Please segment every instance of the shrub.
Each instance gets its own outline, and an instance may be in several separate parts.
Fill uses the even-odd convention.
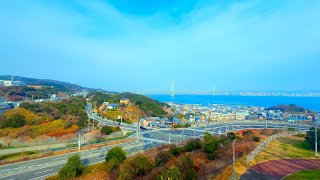
[[[259,142],[260,140],[260,138],[256,136],[255,135],[253,139],[255,143],[256,142]]]
[[[173,145],[170,149],[170,150],[172,154],[172,155],[177,156],[181,153],[182,149],[182,148],[175,145]]]
[[[289,131],[295,131],[295,128],[290,127],[286,129]]]
[[[18,128],[24,126],[26,124],[25,117],[23,115],[19,114],[15,114],[11,115],[11,116],[7,118],[2,118],[4,119],[0,121],[0,128]]]
[[[150,172],[154,168],[154,164],[152,160],[151,159],[147,157],[142,155],[139,155],[132,158],[133,159],[128,159],[123,162],[120,168],[120,174],[119,179],[129,179],[127,180],[135,179],[135,178],[143,176]]]
[[[236,134],[233,132],[228,132],[227,134],[227,138],[231,140],[231,141],[235,139],[236,139]]]
[[[197,174],[194,168],[194,164],[193,160],[189,157],[184,157],[179,164],[179,167],[182,173],[182,175],[183,179],[188,180],[192,180],[197,179]]]
[[[66,165],[61,169],[60,170],[58,174],[59,178],[59,179],[64,180],[73,179],[77,177],[77,176],[81,174],[84,167],[83,162],[81,160],[79,155],[77,154],[70,157],[69,158]]]
[[[204,151],[206,152],[209,159],[214,159],[215,157],[215,153],[218,148],[219,144],[219,139],[214,137],[210,134],[206,132],[204,135]]]
[[[120,147],[115,147],[111,149],[110,149],[106,155],[105,159],[107,163],[108,162],[109,162],[113,159],[117,160],[119,164],[120,163],[123,162],[126,158],[126,152]]]
[[[201,148],[202,146],[201,142],[199,138],[192,140],[190,140],[185,144],[184,149],[188,152],[190,152]]]
[[[182,175],[179,169],[180,168],[174,167],[169,169],[168,169],[158,176],[157,175],[156,180],[183,180]]]
[[[112,127],[108,126],[106,126],[101,129],[101,133],[105,134],[106,135],[111,135],[109,134],[113,133],[113,131]]]
[[[155,159],[155,162],[157,166],[158,166],[162,165],[166,163],[168,159],[170,159],[172,156],[171,152],[167,151],[163,151],[159,153],[158,153]]]

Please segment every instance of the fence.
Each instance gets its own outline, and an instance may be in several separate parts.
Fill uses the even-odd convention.
[[[247,154],[246,161],[247,165],[249,165],[249,162],[254,159],[259,152],[264,149],[266,145],[273,141],[282,137],[290,136],[292,135],[303,134],[307,131],[291,131],[287,132],[284,132],[275,134],[269,137],[264,141],[252,152],[248,155]]]

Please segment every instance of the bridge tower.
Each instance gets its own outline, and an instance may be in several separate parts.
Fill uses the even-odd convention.
[[[171,97],[174,97],[174,81],[171,81],[171,95],[170,93]]]

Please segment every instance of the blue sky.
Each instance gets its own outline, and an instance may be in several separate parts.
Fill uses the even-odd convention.
[[[0,57],[1,65],[0,74],[11,74],[30,77],[61,80],[95,88],[102,88],[107,90],[141,92],[170,92],[170,82],[174,79],[176,91],[209,91],[214,87],[221,91],[248,90],[260,91],[269,90],[320,90],[319,68],[320,64],[320,0],[305,0],[241,0],[237,1],[219,0],[153,0],[114,0],[104,1],[100,0],[80,1],[26,0],[22,1],[0,0]]]

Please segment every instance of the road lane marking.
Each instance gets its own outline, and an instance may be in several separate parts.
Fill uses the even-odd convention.
[[[50,171],[54,170],[55,169],[51,169],[47,170],[35,173],[33,174],[39,174]]]
[[[58,173],[52,173],[50,174],[49,174],[42,176],[30,179],[31,180],[35,180],[44,179],[46,177],[51,176],[56,174]]]

